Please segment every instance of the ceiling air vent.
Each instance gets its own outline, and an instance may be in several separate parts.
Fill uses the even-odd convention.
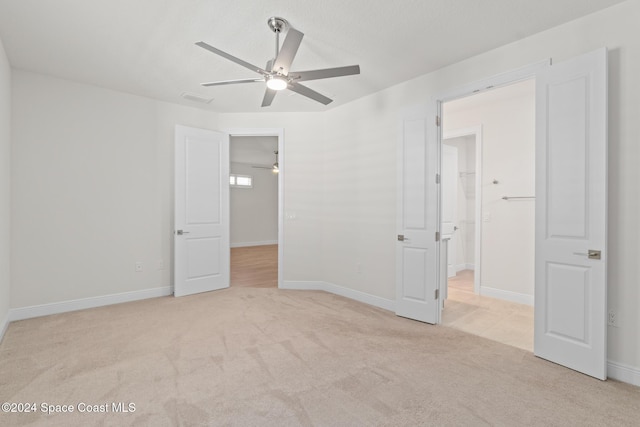
[[[207,98],[203,96],[196,94],[186,92],[182,92],[184,93],[181,93],[181,97],[188,100],[196,102],[208,104],[212,101],[213,101],[213,98]]]

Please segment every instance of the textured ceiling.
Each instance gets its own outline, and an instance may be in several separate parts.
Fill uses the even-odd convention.
[[[617,0],[405,0],[388,1],[354,0],[97,0],[0,0],[0,37],[13,67],[42,73],[152,98],[224,112],[283,111],[323,111],[453,63],[621,2]],[[261,83],[208,88],[200,87],[200,82],[257,77],[253,72],[193,45],[201,40],[248,62],[261,66],[274,55],[274,35],[267,26],[267,18],[280,15],[305,35],[292,68],[302,70],[360,64],[361,75],[308,82],[309,87],[334,99],[328,107],[287,91],[280,92],[270,108],[260,108],[264,90]],[[179,96],[183,91],[214,99],[209,105],[186,100]]]

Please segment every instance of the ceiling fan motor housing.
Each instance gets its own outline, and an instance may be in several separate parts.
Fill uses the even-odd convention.
[[[285,19],[278,17],[272,17],[268,19],[268,25],[271,30],[276,33],[281,33],[287,30],[289,25],[287,21]]]

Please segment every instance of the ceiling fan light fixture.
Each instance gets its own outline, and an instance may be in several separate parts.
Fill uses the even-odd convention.
[[[282,77],[278,76],[271,76],[266,82],[267,87],[270,89],[278,91],[281,90],[286,89],[288,85],[288,83],[286,79]]]

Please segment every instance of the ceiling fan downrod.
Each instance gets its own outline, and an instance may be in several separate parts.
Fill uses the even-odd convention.
[[[280,33],[285,32],[288,28],[288,22],[284,18],[276,17],[272,17],[268,19],[268,25],[270,29],[274,32],[276,37],[275,50],[275,54],[274,58],[278,57],[280,47],[279,38]]]

